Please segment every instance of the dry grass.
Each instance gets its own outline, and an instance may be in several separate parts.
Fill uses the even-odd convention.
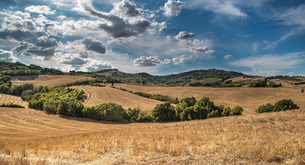
[[[21,101],[23,100],[19,97],[5,94],[0,93],[0,104],[6,103],[6,104],[11,102],[15,104],[21,105],[22,106],[27,107],[28,103],[25,101]]]
[[[54,164],[270,164],[284,163],[291,164],[305,164],[305,111],[301,110],[297,110],[275,113],[237,116],[196,121],[158,124],[154,123],[142,123],[134,127],[128,125],[124,125],[120,128],[116,129],[100,130],[96,132],[81,133],[76,130],[74,135],[69,135],[58,134],[55,130],[52,137],[38,138],[34,135],[30,137],[19,140],[4,140],[0,141],[0,162],[12,162],[21,160],[33,164],[37,163]],[[74,124],[84,127],[90,125],[88,122]],[[54,117],[50,122],[56,125],[55,115],[50,115]],[[108,124],[109,128],[112,128],[112,124]],[[66,123],[72,123],[68,119]],[[106,124],[100,124],[102,128]]]
[[[144,113],[151,112],[149,111],[153,110],[156,105],[159,104],[163,103],[163,102],[146,98],[124,91],[108,87],[94,87],[87,85],[83,85],[85,86],[73,86],[72,88],[80,89],[84,90],[85,94],[85,96],[82,101],[86,106],[99,105],[97,104],[103,103],[114,102],[119,104],[123,106],[122,107],[126,109],[130,107],[131,108],[141,107],[141,112]]]
[[[301,109],[305,109],[305,93],[301,93],[301,88],[252,88],[248,87],[242,88],[221,88],[199,87],[157,87],[143,86],[124,84],[119,84],[115,84],[116,87],[121,87],[134,92],[143,92],[153,94],[158,94],[167,95],[171,97],[176,97],[181,98],[193,96],[198,100],[202,98],[203,96],[208,97],[217,105],[222,105],[227,106],[234,107],[238,105],[244,108],[244,114],[253,114],[257,108],[261,105],[269,103],[273,104],[280,100],[285,99],[292,99]]]
[[[12,76],[12,84],[15,85],[21,85],[27,83],[32,84],[35,86],[43,85],[44,86],[54,87],[62,85],[66,85],[68,83],[72,83],[72,82],[88,80],[92,79],[94,78],[79,76],[60,75],[33,75],[31,76]]]

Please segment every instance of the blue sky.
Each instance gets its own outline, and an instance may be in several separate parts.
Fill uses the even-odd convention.
[[[241,72],[253,75],[300,75],[305,76],[305,2],[301,0],[185,0],[178,1],[172,0],[45,0],[0,0],[0,60],[11,62],[19,61],[26,64],[35,64],[45,67],[55,68],[65,71],[96,71],[109,68],[116,68],[122,71],[132,73],[145,72],[155,75],[173,74],[193,70],[214,68]]]

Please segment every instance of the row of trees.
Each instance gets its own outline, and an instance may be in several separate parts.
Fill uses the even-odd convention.
[[[19,108],[23,108],[25,107],[17,104],[14,104],[11,102],[6,104],[5,103],[1,104],[0,107],[6,107]]]
[[[104,103],[94,106],[85,106],[79,101],[84,93],[82,90],[74,90],[70,88],[59,87],[55,88],[50,88],[41,86],[32,90],[27,90],[27,94],[22,97],[25,100],[29,101],[28,106],[31,108],[39,109],[49,113],[77,117],[83,117],[98,120],[121,122],[146,122],[181,121],[199,119],[203,119],[217,117],[235,115],[241,115],[244,110],[240,107],[236,107],[232,109],[229,107],[225,108],[222,106],[215,106],[213,102],[208,99],[210,98],[204,97],[198,101],[193,97],[182,98],[175,107],[168,102],[156,106],[151,113],[141,114],[139,108],[133,108],[123,109],[121,105],[114,103]]]

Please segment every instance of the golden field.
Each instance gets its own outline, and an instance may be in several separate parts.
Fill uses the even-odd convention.
[[[301,93],[301,87],[265,88],[218,88],[196,87],[154,87],[124,84],[113,84],[117,87],[121,87],[134,92],[138,91],[153,94],[160,94],[179,98],[194,96],[198,100],[204,96],[209,97],[215,104],[233,107],[237,105],[242,106],[245,110],[243,115],[182,122],[164,123],[118,123],[98,121],[81,118],[77,118],[48,114],[41,111],[25,108],[6,108],[0,107],[0,164],[123,164],[305,164],[305,93]],[[149,112],[157,104],[162,102],[141,97],[118,89],[110,88],[108,83],[107,87],[76,86],[72,88],[83,89],[86,94],[82,101],[86,105],[90,106],[109,101],[119,103],[125,108],[129,107],[133,108],[139,106],[143,112]],[[255,114],[254,110],[260,105],[268,103],[274,103],[284,98],[293,100],[302,109],[275,113]],[[27,105],[18,97],[0,94],[0,104],[11,102],[22,105]],[[68,83],[68,77],[57,82],[64,84]],[[28,81],[14,80],[13,83],[24,83]],[[48,82],[46,76],[42,82]],[[36,85],[41,83],[38,79]]]
[[[55,115],[49,115],[38,111],[23,109],[0,108],[1,122],[2,120],[0,135],[0,164],[305,164],[305,110],[297,110],[275,113],[259,114],[225,117],[194,121],[170,123],[135,123],[131,124],[105,123],[85,119],[65,118]]]

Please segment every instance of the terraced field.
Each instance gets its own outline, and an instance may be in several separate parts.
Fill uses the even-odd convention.
[[[40,85],[52,87],[63,85],[65,85],[68,83],[72,83],[72,82],[88,80],[92,79],[92,78],[80,76],[59,75],[32,75],[30,76],[12,76],[12,81],[13,85],[21,85],[27,83],[35,85],[33,86],[38,86]]]
[[[116,103],[120,104],[124,108],[133,108],[140,107],[142,113],[151,112],[149,111],[153,110],[156,105],[159,104],[163,103],[163,102],[146,98],[124,91],[108,87],[96,87],[85,85],[87,86],[73,86],[72,88],[84,90],[85,94],[85,96],[82,100],[83,104],[87,106],[97,105],[101,103],[115,102]]]

